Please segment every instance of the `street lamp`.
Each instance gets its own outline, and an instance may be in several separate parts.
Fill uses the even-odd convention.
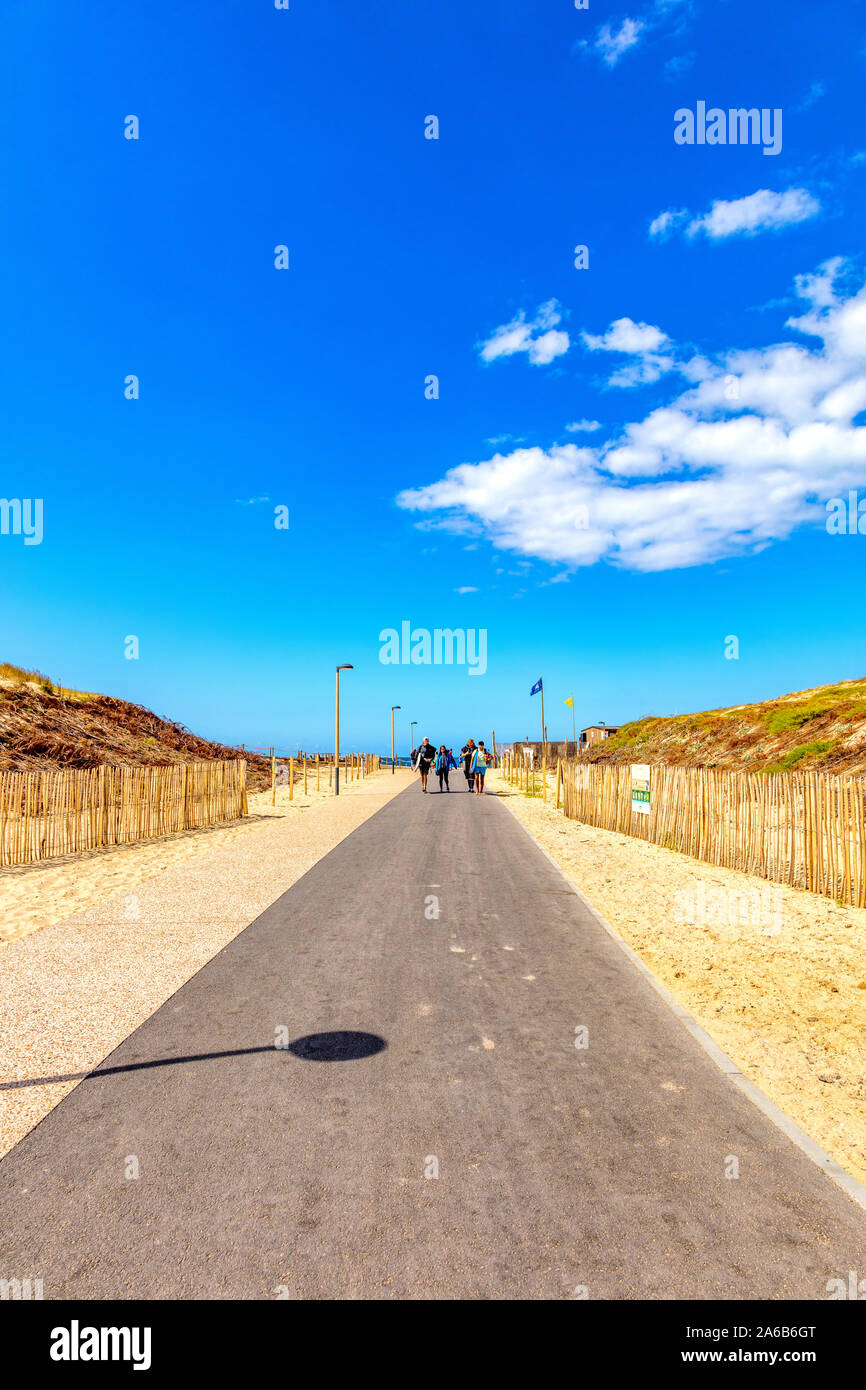
[[[391,733],[392,755],[392,776],[395,772],[395,747],[394,724],[394,711],[402,708],[398,705],[391,707]]]
[[[410,724],[410,763],[412,758],[412,754],[414,751],[414,737],[412,731],[415,725],[419,721],[412,721]]]
[[[339,768],[340,750],[340,670],[354,669],[352,664],[345,663],[336,667],[336,715],[335,738],[335,796],[339,795]]]

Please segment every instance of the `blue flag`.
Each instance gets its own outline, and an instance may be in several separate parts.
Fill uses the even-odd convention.
[[[540,677],[537,682],[532,688],[530,692],[531,696],[542,691],[542,680]]]

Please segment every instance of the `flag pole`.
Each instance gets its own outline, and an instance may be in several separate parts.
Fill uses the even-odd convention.
[[[542,732],[542,741],[543,753],[546,748],[546,728],[544,718],[543,682],[542,678],[540,682],[541,687],[540,691],[541,697],[541,710]]]

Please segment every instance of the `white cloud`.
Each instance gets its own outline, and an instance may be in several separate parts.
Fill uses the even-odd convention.
[[[599,52],[606,66],[613,67],[627,51],[637,43],[645,26],[643,21],[626,18],[622,22],[618,30],[614,33],[607,23],[598,30],[593,47]]]
[[[649,236],[663,238],[669,236],[682,222],[688,219],[689,213],[687,209],[670,209],[661,213],[650,222]]]
[[[570,423],[565,426],[566,430],[571,433],[587,433],[594,432],[602,427],[600,421],[587,419],[582,419]]]
[[[804,188],[792,188],[779,193],[764,189],[735,200],[715,200],[707,213],[691,219],[688,209],[668,209],[657,215],[650,223],[649,236],[658,239],[666,239],[686,223],[685,235],[691,238],[703,234],[713,240],[721,240],[734,235],[752,236],[762,232],[776,230],[808,220],[818,215],[821,210],[819,201]]]
[[[674,358],[658,351],[670,343],[667,335],[655,326],[644,323],[636,323],[627,316],[613,322],[605,335],[580,334],[584,345],[591,351],[607,351],[631,356],[634,360],[616,371],[609,379],[609,385],[625,388],[654,382],[676,365]]]
[[[522,310],[510,323],[496,328],[489,338],[478,346],[482,360],[489,362],[497,358],[526,352],[534,365],[546,365],[569,350],[570,342],[567,332],[555,330],[562,318],[561,307],[555,299],[540,306],[534,319],[527,321]]]
[[[479,592],[475,586],[460,586],[453,591],[459,595]]]
[[[764,231],[775,230],[811,219],[820,212],[820,203],[804,188],[793,188],[780,193],[765,189],[735,200],[716,200],[708,213],[693,220],[686,229],[686,236],[693,237],[702,233],[715,240],[735,235],[755,235]]]
[[[642,354],[655,351],[668,341],[666,333],[656,327],[642,322],[638,324],[626,316],[613,322],[605,335],[597,336],[583,332],[581,336],[586,346],[592,350],[600,350]]]
[[[414,512],[446,514],[441,525],[459,527],[471,519],[497,548],[575,568],[605,559],[625,569],[652,571],[693,566],[760,550],[808,523],[824,522],[826,499],[866,485],[866,428],[854,422],[866,405],[866,285],[845,297],[835,288],[843,263],[838,259],[795,281],[806,311],[787,325],[814,340],[690,357],[675,363],[690,385],[681,394],[596,447],[563,446],[519,448],[508,455],[454,467],[439,482],[401,492],[397,505]],[[645,346],[662,341],[674,358],[677,350],[660,330],[629,320],[620,321],[595,342],[606,348],[612,337]]]

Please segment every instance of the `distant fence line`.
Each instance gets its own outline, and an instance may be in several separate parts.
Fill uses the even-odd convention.
[[[92,769],[33,772],[0,771],[0,866],[16,865],[234,820],[247,813],[246,761],[238,759],[165,766],[101,766]]]
[[[304,753],[282,756],[272,749],[266,757],[270,760],[272,801],[276,802],[276,786],[289,785],[289,798],[293,799],[295,782],[303,786],[304,794],[308,792],[308,780],[315,779],[315,790],[320,792],[322,778],[327,771],[329,789],[334,786],[335,756],[330,754],[310,756]],[[350,783],[380,770],[383,761],[377,754],[349,753],[340,756],[339,766],[346,782]]]
[[[860,777],[803,772],[761,774],[714,769],[651,765],[648,815],[633,810],[632,766],[557,762],[556,805],[562,800],[565,815],[591,825],[638,837],[711,863],[819,893],[855,906],[866,907],[866,781]]]
[[[282,750],[274,746],[262,747],[240,744],[233,747],[235,751],[248,758],[253,758],[270,765],[272,776],[276,771],[278,784],[285,785],[290,778],[300,781],[307,769],[311,775],[316,771],[327,774],[332,785],[335,757],[334,753],[310,753],[300,749]],[[356,776],[366,776],[377,770],[386,763],[390,766],[390,758],[386,759],[374,754],[352,751],[340,754],[340,767],[352,780]],[[402,761],[398,757],[397,766]]]

